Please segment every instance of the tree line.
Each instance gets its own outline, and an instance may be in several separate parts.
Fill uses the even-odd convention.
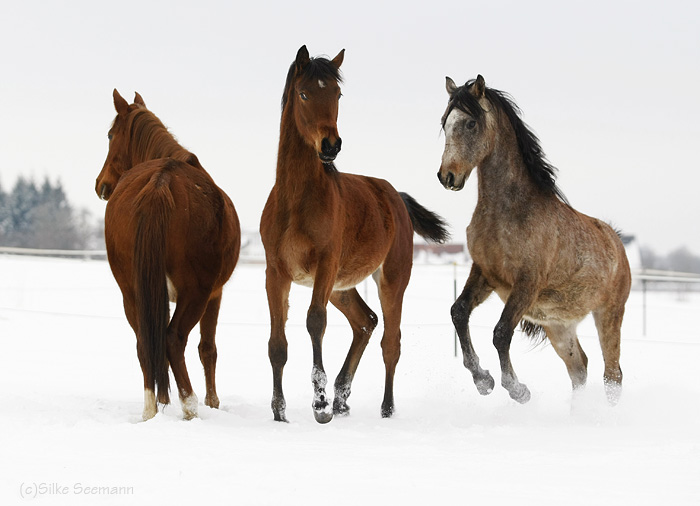
[[[103,247],[102,228],[101,224],[96,224],[87,210],[77,210],[69,203],[60,180],[53,183],[47,176],[41,184],[36,184],[34,180],[20,176],[16,181],[11,191],[6,192],[0,184],[0,246],[13,247],[74,250],[99,248]]]

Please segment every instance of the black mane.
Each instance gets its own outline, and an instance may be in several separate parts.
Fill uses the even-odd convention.
[[[338,83],[342,83],[343,79],[339,69],[328,59],[324,57],[319,57],[315,58],[311,58],[308,64],[301,71],[305,78],[316,80],[324,80],[333,79]],[[296,68],[296,62],[293,62],[289,69],[281,102],[282,112],[284,110],[288,97],[289,90],[295,77],[297,76]]]
[[[553,193],[563,202],[569,205],[568,201],[563,193],[556,184],[556,175],[557,169],[549,163],[542,149],[538,138],[521,118],[521,111],[510,96],[504,92],[487,87],[484,92],[487,99],[499,112],[503,112],[507,117],[514,131],[523,161],[532,179],[540,189]],[[485,111],[481,106],[478,101],[469,91],[476,80],[470,80],[451,96],[447,111],[442,119],[443,130],[448,116],[455,107],[470,115],[478,121],[483,122]]]

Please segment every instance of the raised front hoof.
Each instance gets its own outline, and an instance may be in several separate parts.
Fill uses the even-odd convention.
[[[333,412],[330,410],[318,410],[314,409],[313,411],[315,420],[320,424],[325,424],[330,422],[333,418]]]
[[[488,395],[493,392],[495,384],[493,377],[492,377],[487,370],[484,375],[480,377],[474,377],[474,382],[477,389],[479,393],[483,396]]]
[[[523,384],[519,383],[519,384],[512,386],[508,389],[510,397],[514,400],[521,404],[527,403],[531,399],[531,394],[528,388]]]
[[[336,416],[348,416],[350,411],[350,406],[346,402],[341,400],[336,397],[333,404],[333,414]]]

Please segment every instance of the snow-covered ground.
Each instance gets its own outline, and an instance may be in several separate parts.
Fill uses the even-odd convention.
[[[602,360],[592,320],[585,320],[579,328],[580,341],[590,360],[587,390],[573,403],[566,369],[549,345],[537,346],[516,334],[511,358],[519,377],[533,392],[529,404],[517,405],[499,385],[490,396],[480,397],[455,352],[449,310],[453,296],[453,266],[416,265],[405,301],[402,348],[395,388],[397,414],[387,421],[380,417],[384,372],[380,349],[381,323],[367,349],[353,385],[350,416],[322,426],[314,421],[311,410],[311,346],[303,323],[311,290],[293,286],[288,327],[289,357],[284,376],[289,424],[274,423],[270,409],[271,371],[267,356],[268,318],[262,265],[240,265],[227,286],[219,324],[217,383],[222,409],[214,411],[200,404],[200,418],[185,422],[177,401],[147,423],[141,422],[142,379],[135,352],[135,339],[122,312],[121,297],[106,262],[0,256],[0,379],[5,390],[0,415],[0,504],[19,504],[35,496],[44,504],[315,504],[449,504],[586,505],[700,504],[700,331],[695,319],[700,313],[700,294],[648,293],[648,336],[642,336],[642,300],[640,292],[632,292],[623,329],[623,395],[618,407],[608,407],[602,385]],[[493,296],[472,315],[474,342],[483,364],[499,380],[497,355],[490,336],[503,305]],[[332,382],[341,365],[352,335],[342,316],[331,307],[324,345],[325,366]],[[188,365],[197,395],[204,398],[203,373],[197,354],[197,328],[188,347]],[[467,266],[457,268],[458,290],[466,279]],[[378,312],[376,293],[370,286],[368,302]]]

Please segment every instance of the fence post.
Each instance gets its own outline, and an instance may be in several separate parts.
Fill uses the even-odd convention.
[[[453,262],[453,300],[456,301],[457,297],[457,262]],[[454,334],[454,356],[457,357],[458,355],[458,340],[457,333],[455,327]]]
[[[647,280],[642,278],[643,296],[643,337],[646,337],[647,331]]]

